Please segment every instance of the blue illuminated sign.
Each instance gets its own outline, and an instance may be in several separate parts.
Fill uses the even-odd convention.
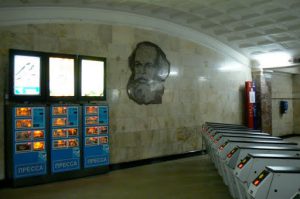
[[[17,177],[23,177],[34,176],[39,175],[46,174],[46,165],[43,163],[38,163],[40,164],[35,164],[17,165],[15,168],[15,173]]]

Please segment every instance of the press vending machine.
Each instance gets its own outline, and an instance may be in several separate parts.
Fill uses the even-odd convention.
[[[45,106],[38,106],[14,105],[12,106],[8,106],[7,109],[8,117],[11,118],[10,122],[7,124],[11,127],[7,129],[9,129],[10,133],[8,133],[6,138],[7,143],[11,143],[7,149],[10,155],[6,158],[9,164],[12,169],[7,168],[7,172],[8,176],[12,181],[14,185],[22,184],[22,182],[32,180],[33,178],[38,179],[38,176],[42,176],[47,174],[47,144],[46,140],[47,136],[46,119],[46,110]]]
[[[79,129],[80,121],[80,105],[64,105],[50,105],[50,126],[51,158],[51,173],[57,173],[76,170],[80,170],[80,133]]]
[[[83,106],[83,141],[84,145],[83,149],[84,153],[84,168],[89,168],[103,166],[107,166],[109,163],[109,127],[108,106],[104,105],[97,105],[87,104]]]

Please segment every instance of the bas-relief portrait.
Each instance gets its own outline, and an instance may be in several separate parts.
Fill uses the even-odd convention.
[[[129,58],[129,66],[132,72],[132,73],[127,85],[127,90],[129,98],[133,100],[137,103],[141,105],[142,104],[148,105],[149,104],[161,104],[164,91],[164,82],[169,75],[170,71],[170,64],[166,57],[165,53],[155,44],[150,42],[142,42],[138,43],[135,49],[132,53]]]

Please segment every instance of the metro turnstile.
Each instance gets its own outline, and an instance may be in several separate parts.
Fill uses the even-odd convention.
[[[293,195],[294,197],[299,192],[300,184],[300,167],[272,166],[267,166],[262,172],[258,174],[256,179],[252,181],[250,185],[248,190],[248,194],[253,198],[258,199],[294,199]]]
[[[282,139],[278,137],[266,136],[254,136],[247,134],[245,135],[223,135],[218,138],[218,142],[216,139],[210,146],[210,153],[213,162],[216,163],[215,159],[216,159],[215,155],[218,150],[219,147],[223,145],[226,141],[230,139],[233,140],[237,140],[246,141],[250,140],[273,141],[281,141]]]
[[[271,137],[271,135],[266,133],[257,132],[247,131],[217,131],[211,134],[212,135],[205,134],[202,136],[206,146],[207,151],[211,157],[212,150],[211,147],[214,144],[218,143],[219,139],[220,141],[220,136],[227,135],[234,135],[238,136],[240,135],[247,136],[245,135],[257,136],[267,136]]]
[[[253,146],[241,147],[237,146],[229,153],[227,155],[225,162],[225,169],[227,174],[228,184],[229,187],[231,191],[236,192],[235,195],[239,195],[238,194],[236,187],[236,182],[229,179],[235,179],[235,174],[234,170],[240,165],[241,168],[241,166],[245,160],[244,158],[249,154],[247,153],[254,153],[275,154],[283,154],[296,156],[300,156],[300,148],[294,147],[281,147],[261,146]]]
[[[235,184],[239,199],[243,199],[247,197],[247,191],[251,182],[254,180],[258,173],[259,173],[267,166],[295,166],[300,165],[300,157],[298,156],[283,154],[248,154],[238,165],[233,172],[234,172],[235,176],[235,178],[231,179],[232,184],[231,185]]]
[[[216,157],[217,167],[218,171],[223,178],[225,184],[227,185],[229,183],[226,181],[227,177],[223,175],[226,175],[225,167],[224,163],[226,159],[228,153],[233,150],[234,147],[239,146],[256,146],[254,145],[263,146],[287,146],[285,147],[292,146],[297,146],[297,143],[288,142],[282,141],[269,141],[253,140],[249,141],[233,140],[227,140],[223,145],[219,147]]]

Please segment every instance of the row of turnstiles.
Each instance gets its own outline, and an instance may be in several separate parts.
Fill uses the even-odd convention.
[[[300,147],[296,143],[284,141],[282,138],[272,136],[267,133],[262,132],[258,130],[249,129],[241,125],[217,123],[206,122],[202,128],[202,137],[208,153],[212,161],[223,179],[224,183],[228,186],[231,196],[236,199],[300,199]]]

